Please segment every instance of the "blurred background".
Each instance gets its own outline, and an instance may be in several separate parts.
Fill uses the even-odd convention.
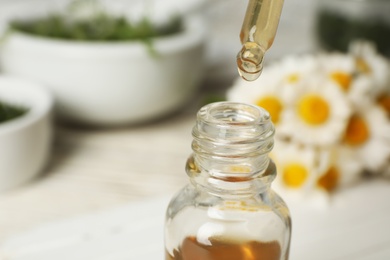
[[[0,0],[0,103],[27,108],[19,117],[0,124],[0,260],[28,259],[50,259],[60,254],[63,259],[91,259],[97,251],[103,259],[154,259],[161,253],[163,242],[161,235],[165,206],[171,196],[189,181],[183,168],[191,150],[191,131],[198,108],[210,102],[228,99],[226,93],[240,83],[236,65],[236,55],[241,48],[239,36],[248,2],[236,0],[131,0],[98,1],[34,0]],[[265,56],[265,68],[284,63],[285,59],[336,51],[348,56],[348,45],[356,39],[375,44],[380,66],[372,66],[373,76],[378,70],[382,88],[377,92],[364,89],[358,95],[374,92],[372,100],[380,99],[387,111],[379,113],[383,137],[376,142],[382,143],[381,152],[370,150],[381,164],[380,172],[390,172],[389,102],[390,92],[388,64],[390,42],[390,1],[318,0],[295,0],[285,2],[274,44]],[[386,218],[390,212],[386,198],[389,194],[389,183],[382,175],[377,182],[366,176],[363,181],[368,185],[352,189],[343,189],[309,200],[299,200],[291,209],[297,224],[293,229],[298,240],[292,246],[292,259],[388,259],[390,237],[382,231],[390,228]],[[280,66],[280,77],[296,75],[294,68],[307,63],[297,58],[286,67]],[[365,254],[357,252],[352,246],[340,249],[342,239],[355,241]],[[353,78],[355,65],[338,66],[337,61],[328,66],[347,71]],[[64,15],[36,24],[30,20],[55,13]],[[373,215],[361,214],[360,200],[368,205]],[[77,24],[70,32],[61,32],[69,22],[64,16]],[[122,20],[110,18],[124,16],[136,26],[132,29]],[[126,238],[134,243],[134,248],[120,242]],[[136,42],[120,37],[138,37],[142,40]],[[81,238],[89,236],[95,239],[89,244]],[[314,240],[310,239],[311,228],[317,232]],[[145,250],[145,241],[151,241],[150,250]],[[180,23],[172,22],[171,17],[179,17]],[[368,239],[356,240],[365,232]],[[27,21],[12,26],[10,21]],[[47,30],[54,30],[51,37],[46,37]],[[351,214],[358,219],[350,224]],[[326,252],[321,256],[314,256],[315,252]],[[332,234],[326,230],[342,230]],[[137,24],[146,15],[148,20]],[[353,55],[342,59],[354,60]],[[363,226],[357,235],[357,226]],[[294,132],[295,126],[287,129]]]
[[[247,6],[245,4],[232,0],[223,1],[219,0],[191,0],[178,3],[174,1],[169,1],[165,3],[162,1],[154,1],[119,0],[115,1],[100,1],[106,3],[109,9],[132,17],[140,15],[145,5],[149,5],[152,13],[157,17],[164,16],[164,12],[169,13],[181,12],[186,13],[199,14],[204,18],[207,25],[207,53],[205,56],[207,60],[207,74],[206,78],[211,80],[228,81],[237,76],[235,62],[231,62],[232,56],[234,60],[237,53],[237,49],[240,49],[239,34]],[[310,51],[315,48],[315,41],[313,33],[313,29],[314,25],[313,21],[317,5],[316,1],[298,0],[297,1],[285,3],[278,31],[277,38],[271,50],[267,55],[269,59],[275,59],[291,53],[300,53]],[[3,29],[9,18],[21,17],[32,16],[35,14],[44,13],[51,9],[61,9],[68,1],[64,0],[46,1],[32,0],[28,1],[20,0],[12,1],[2,0],[1,17]]]

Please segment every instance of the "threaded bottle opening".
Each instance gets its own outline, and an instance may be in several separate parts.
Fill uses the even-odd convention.
[[[207,105],[200,109],[197,115],[197,123],[193,129],[194,143],[197,143],[194,148],[199,151],[198,147],[205,152],[216,154],[220,154],[221,150],[216,148],[229,148],[226,152],[230,151],[240,154],[244,152],[268,153],[273,148],[273,143],[274,127],[270,119],[269,113],[260,107],[242,103],[232,102],[218,102]],[[235,147],[239,148],[235,151],[231,151]]]

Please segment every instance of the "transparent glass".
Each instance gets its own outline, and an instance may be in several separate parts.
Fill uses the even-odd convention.
[[[197,122],[193,129],[193,153],[189,158],[186,165],[186,171],[190,181],[171,201],[166,212],[165,239],[166,260],[207,260],[252,259],[283,260],[288,259],[289,251],[291,223],[288,209],[284,202],[271,188],[271,183],[276,175],[276,169],[274,163],[269,159],[268,154],[273,146],[274,127],[267,112],[259,107],[233,102],[221,102],[210,104],[200,109],[197,115]]]
[[[263,67],[263,60],[265,53],[272,45],[275,37],[281,14],[284,0],[249,0],[247,9],[240,34],[240,40],[242,44],[242,48],[237,56],[237,64],[238,70],[242,78],[249,81],[252,81],[258,78],[262,71]]]

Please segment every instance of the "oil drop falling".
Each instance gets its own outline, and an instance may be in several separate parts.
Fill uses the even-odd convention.
[[[237,56],[237,61],[238,71],[241,77],[248,81],[253,81],[257,79],[260,75],[262,71],[263,67],[263,58],[265,53],[259,45],[253,42],[248,42],[243,45],[241,50]]]

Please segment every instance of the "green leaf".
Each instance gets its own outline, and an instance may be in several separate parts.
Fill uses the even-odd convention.
[[[6,122],[7,121],[12,120],[25,114],[28,110],[24,108],[10,105],[6,103],[0,101],[0,123]]]

